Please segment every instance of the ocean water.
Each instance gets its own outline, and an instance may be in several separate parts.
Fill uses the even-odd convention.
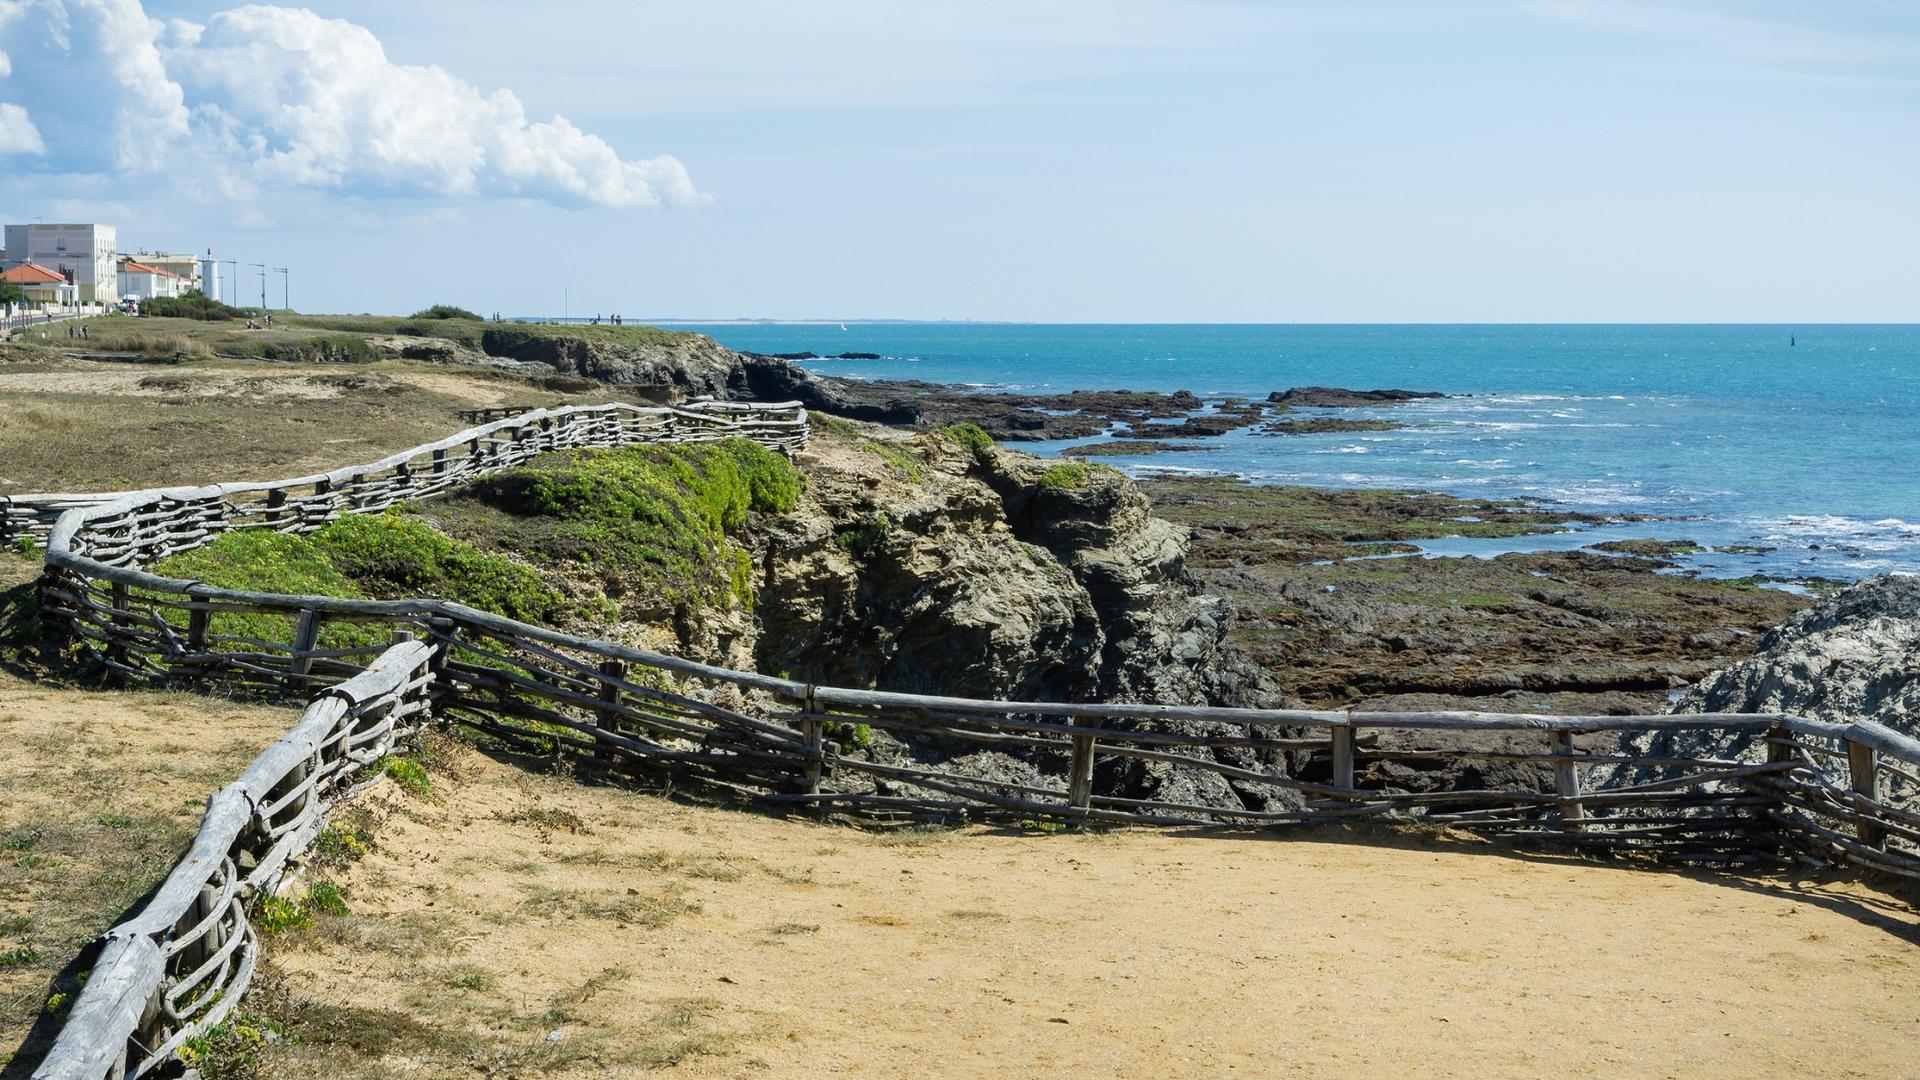
[[[1393,387],[1461,395],[1392,409],[1308,413],[1392,418],[1412,426],[1399,431],[1278,437],[1239,432],[1196,443],[1203,451],[1105,460],[1133,472],[1188,470],[1237,474],[1255,482],[1348,487],[1416,487],[1472,496],[1540,498],[1586,513],[1662,515],[1686,520],[1631,523],[1527,542],[1447,541],[1427,545],[1434,553],[1487,555],[1511,549],[1576,546],[1615,536],[1660,536],[1775,549],[1763,555],[1712,552],[1686,560],[1690,568],[1713,575],[1819,576],[1850,579],[1888,571],[1920,572],[1920,326],[1576,325],[1428,326],[1229,325],[797,324],[684,324],[735,348],[764,352],[879,352],[886,360],[808,362],[821,373],[861,379],[916,379],[1030,393],[1091,389],[1191,390],[1205,398],[1253,397],[1294,386]],[[1051,454],[1068,444],[1031,443],[1020,448]]]

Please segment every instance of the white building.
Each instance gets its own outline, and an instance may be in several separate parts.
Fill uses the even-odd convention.
[[[176,275],[187,283],[184,288],[205,291],[202,281],[201,257],[186,253],[150,252],[143,250],[132,256],[134,260],[144,265],[157,268]]]
[[[117,231],[114,227],[94,224],[37,224],[5,226],[6,269],[25,263],[32,263],[63,273],[71,271],[79,300],[112,303],[117,299],[118,271],[116,251]]]
[[[208,299],[218,302],[227,302],[227,298],[222,295],[219,262],[213,257],[210,247],[200,262],[199,270],[201,291]]]
[[[181,296],[191,289],[191,283],[188,278],[160,267],[146,264],[130,258],[120,262],[117,273],[117,298],[142,300],[160,297],[169,298]]]

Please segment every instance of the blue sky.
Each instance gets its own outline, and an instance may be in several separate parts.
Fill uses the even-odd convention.
[[[618,311],[637,316],[879,317],[1100,321],[1920,321],[1920,0],[1209,3],[1166,0],[970,0],[965,5],[727,0],[675,5],[584,0],[530,15],[522,3],[327,2],[294,9],[164,0],[0,0],[0,217],[96,218],[120,225],[123,246],[198,249],[292,268],[292,303],[306,310],[404,311],[436,301],[515,313]]]

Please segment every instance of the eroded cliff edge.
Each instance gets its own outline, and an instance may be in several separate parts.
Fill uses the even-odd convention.
[[[1114,469],[1044,460],[996,447],[976,433],[932,432],[909,436],[850,428],[825,432],[800,459],[807,487],[793,511],[755,523],[757,662],[761,671],[827,684],[1007,700],[1152,702],[1276,708],[1291,704],[1268,676],[1227,640],[1233,610],[1224,599],[1203,592],[1186,567],[1187,531],[1155,516],[1140,489]],[[1241,791],[1215,776],[1164,763],[1112,763],[1096,780],[1101,791],[1218,806],[1268,808],[1270,791]],[[1015,783],[1044,784],[1065,766],[1045,756],[985,751],[932,738],[896,740],[879,734],[866,751],[883,760],[909,757],[957,772]],[[1270,767],[1283,764],[1246,755],[1235,764]]]

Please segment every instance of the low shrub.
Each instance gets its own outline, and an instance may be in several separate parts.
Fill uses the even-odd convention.
[[[269,894],[263,896],[255,906],[253,914],[263,933],[273,936],[313,926],[313,916],[296,898]]]
[[[761,512],[786,512],[796,504],[803,485],[801,474],[785,457],[751,440],[732,438],[719,444],[720,448],[732,456],[743,471],[748,485],[750,509]]]
[[[418,797],[428,797],[432,791],[432,780],[425,767],[420,762],[404,756],[387,756],[380,759],[379,766],[383,773],[390,778],[403,790]]]
[[[413,314],[410,318],[443,320],[460,319],[478,321],[485,321],[481,315],[464,308],[452,305],[436,304]]]
[[[220,1023],[202,1033],[185,1039],[177,1050],[181,1061],[205,1080],[235,1080],[257,1076],[264,1050],[272,1042],[287,1035],[285,1027],[277,1021],[258,1016],[246,1010],[236,1010]]]
[[[921,482],[926,478],[923,463],[909,450],[902,446],[878,441],[869,441],[865,447],[884,460],[889,468],[897,471],[907,479],[915,483]]]
[[[213,322],[247,318],[254,315],[253,311],[234,307],[214,300],[197,291],[175,298],[155,297],[140,301],[139,310],[142,317],[163,317],[182,318]]]
[[[160,560],[151,569],[159,575],[195,580],[214,587],[293,595],[316,595],[358,599],[368,598],[366,592],[333,564],[324,548],[312,537],[299,537],[263,528],[227,532],[205,546]],[[238,612],[215,612],[209,624],[210,633],[286,643],[292,639],[292,619],[285,615]],[[327,648],[344,648],[385,643],[382,632],[356,624],[331,623],[323,626],[319,644]]]
[[[442,534],[424,522],[392,511],[377,515],[348,515],[303,538],[258,528],[229,532],[200,548],[160,561],[155,573],[197,580],[218,587],[284,594],[366,598],[373,592],[399,597],[431,595],[524,621],[545,620],[561,609],[565,599],[529,567]],[[289,641],[288,616],[222,612],[215,615],[209,629],[216,634],[237,634],[273,641]],[[356,624],[332,623],[324,625],[320,644],[330,648],[385,644],[381,630]]]
[[[262,346],[261,353],[265,358],[278,361],[308,363],[370,363],[380,358],[379,351],[365,339],[357,337],[325,336],[285,341],[271,341]]]
[[[345,900],[344,893],[337,884],[327,881],[318,881],[309,886],[306,895],[306,906],[312,912],[325,916],[338,917],[350,914],[350,909]]]
[[[1080,488],[1090,479],[1104,469],[1111,471],[1109,467],[1082,462],[1066,462],[1048,467],[1039,480],[1043,487],[1059,490],[1072,490]]]
[[[874,514],[868,523],[857,528],[840,532],[836,538],[838,545],[857,557],[864,558],[880,547],[891,533],[893,526],[888,514],[883,511]]]
[[[945,426],[939,429],[939,434],[948,441],[970,452],[976,461],[983,459],[997,444],[991,435],[978,425],[970,423],[958,423]]]
[[[652,595],[672,606],[703,607],[728,601],[750,603],[753,567],[728,538],[754,511],[779,512],[792,508],[802,487],[799,474],[786,459],[746,440],[731,439],[717,444],[583,451],[480,482],[478,493],[496,506],[516,516],[554,519],[524,541],[535,547],[528,554],[588,564],[610,574],[637,574],[642,581],[623,585],[623,593]]]
[[[544,581],[536,570],[496,553],[489,553],[440,532],[424,521],[391,511],[382,514],[345,516],[329,524],[312,537],[333,566],[348,577],[394,595],[440,597],[523,621],[537,621],[551,617],[564,604],[564,598]]]

